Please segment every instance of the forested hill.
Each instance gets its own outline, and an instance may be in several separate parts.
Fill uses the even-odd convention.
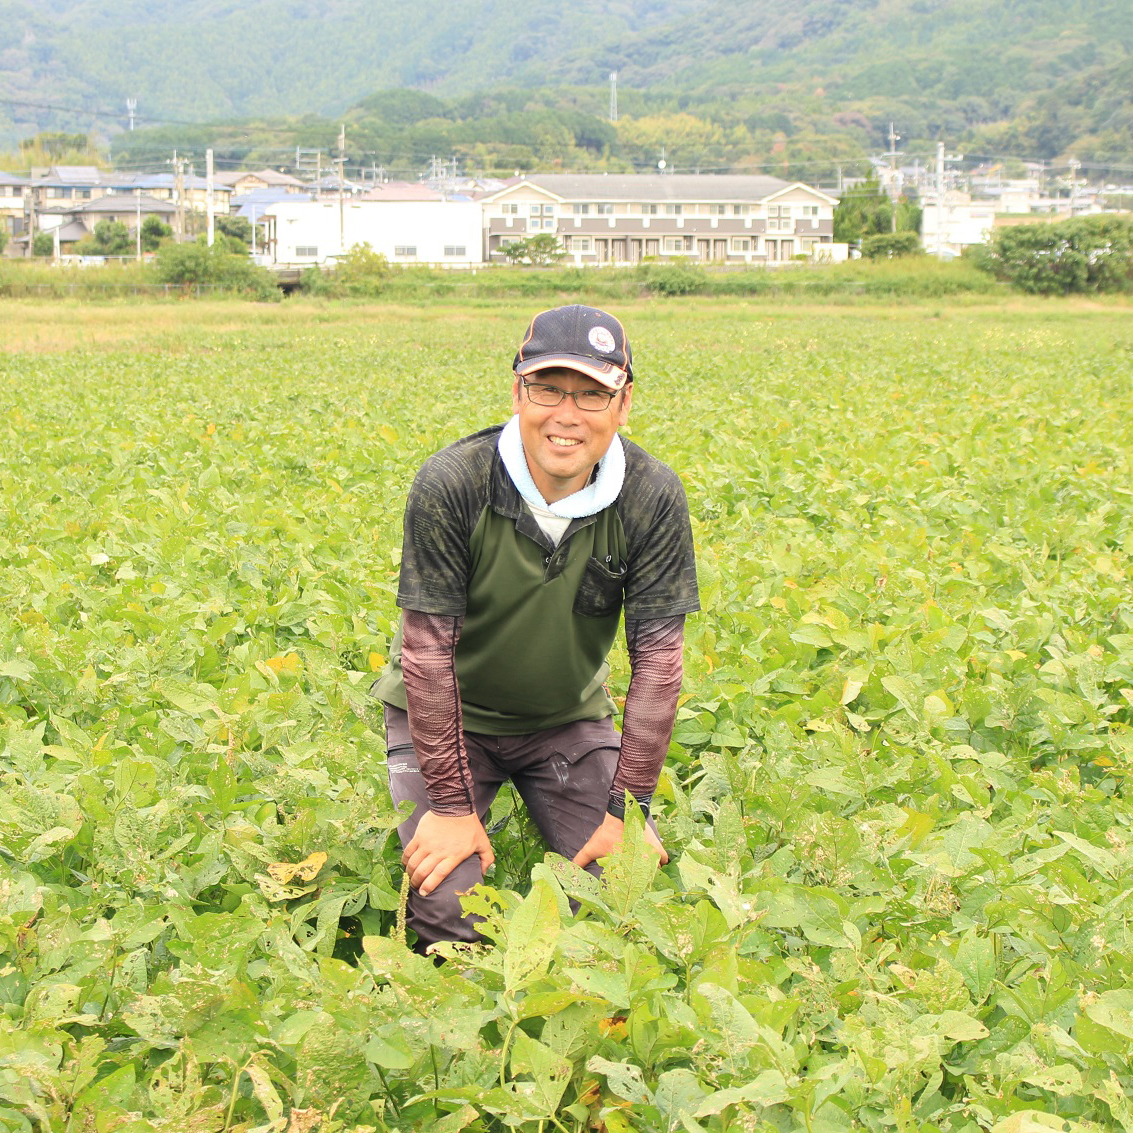
[[[734,0],[530,0],[522,5],[497,0],[330,0],[318,6],[288,0],[36,0],[0,0],[0,142],[44,128],[113,133],[124,125],[126,98],[136,98],[141,123],[261,116],[340,115],[378,89],[409,86],[451,100],[490,88],[570,88],[569,104],[601,117],[608,73],[616,69],[623,112],[638,116],[685,111],[726,131],[742,121],[749,133],[765,130],[788,142],[809,135],[856,137],[858,144],[876,144],[891,118],[907,140],[940,137],[1023,156],[1054,157],[1077,145],[1084,160],[1133,160],[1133,5],[1127,0]]]

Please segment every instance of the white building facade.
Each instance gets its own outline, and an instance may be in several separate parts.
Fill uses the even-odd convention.
[[[367,244],[394,264],[418,264],[454,268],[468,268],[483,264],[481,204],[469,199],[444,199],[439,193],[430,199],[403,199],[327,198],[305,201],[283,201],[267,206],[263,215],[269,225],[269,242],[276,265],[306,266],[331,263],[355,245]]]

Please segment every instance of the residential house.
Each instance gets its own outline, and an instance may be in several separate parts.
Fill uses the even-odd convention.
[[[269,228],[268,241],[276,264],[309,265],[331,262],[354,246],[366,243],[394,264],[428,264],[447,267],[473,267],[482,263],[482,215],[480,203],[464,195],[450,195],[421,184],[388,181],[360,195],[305,200],[284,200],[266,206],[263,216]]]
[[[172,173],[143,173],[139,174],[109,174],[106,183],[107,192],[115,194],[132,194],[139,192],[159,200],[175,202],[177,193],[176,176]],[[187,173],[182,178],[182,189],[186,210],[204,215],[207,211],[208,187],[207,178]],[[217,184],[214,178],[213,195],[213,215],[226,215],[230,210],[230,203],[233,193],[230,186]]]
[[[20,235],[24,230],[26,222],[25,214],[27,207],[25,198],[28,191],[28,183],[27,179],[0,172],[0,230],[10,237]]]
[[[511,180],[504,188],[479,196],[483,211],[485,260],[503,262],[503,244],[536,234],[555,233],[575,265],[634,264],[646,259],[680,258],[724,264],[775,264],[801,257],[844,260],[847,246],[833,243],[833,212],[838,200],[802,183],[755,175],[536,174]]]
[[[51,235],[58,243],[60,253],[67,254],[73,252],[76,244],[90,236],[99,220],[121,221],[132,233],[149,216],[154,215],[167,224],[172,225],[175,211],[174,203],[143,195],[131,196],[116,194],[74,204],[42,209],[37,215],[37,230]],[[18,250],[26,251],[31,238],[26,233],[13,241]]]
[[[264,168],[258,171],[227,171],[214,174],[214,182],[230,190],[233,195],[244,195],[256,190],[273,189],[295,194],[305,193],[310,189],[307,184],[295,176],[278,171]]]

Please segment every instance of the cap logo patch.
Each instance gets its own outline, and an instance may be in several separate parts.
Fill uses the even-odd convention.
[[[599,325],[590,329],[588,336],[588,341],[595,350],[605,353],[615,352],[616,346],[613,335],[608,328]]]

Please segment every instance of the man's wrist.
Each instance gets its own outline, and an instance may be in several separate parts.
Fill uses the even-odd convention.
[[[624,791],[620,796],[611,793],[607,807],[607,814],[620,820],[624,821],[626,812],[626,795]],[[650,806],[652,795],[642,797],[632,796],[645,819],[650,818]]]

